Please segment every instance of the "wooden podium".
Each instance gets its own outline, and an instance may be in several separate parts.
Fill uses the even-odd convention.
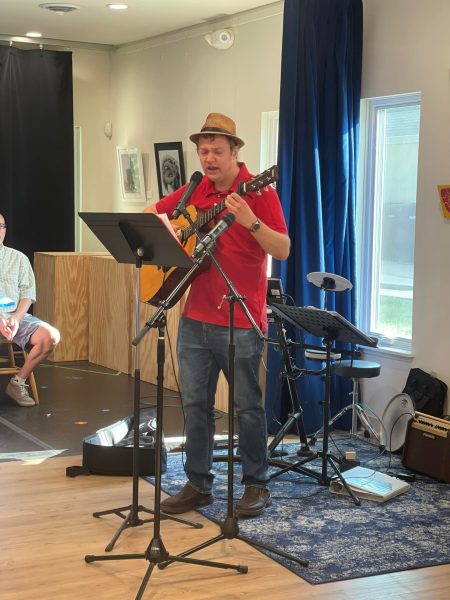
[[[49,358],[52,362],[88,360],[88,339],[89,275],[88,262],[93,254],[87,253],[55,252],[40,252],[34,254],[34,269],[36,280],[37,301],[34,306],[34,314],[43,320],[55,326],[62,334],[61,342]]]
[[[56,362],[85,360],[111,369],[133,375],[133,359],[131,341],[134,337],[134,304],[135,300],[134,269],[132,265],[118,263],[107,253],[37,252],[33,258],[37,289],[37,299],[33,314],[55,326],[61,333],[61,342],[48,360]],[[184,296],[167,314],[167,336],[172,346],[174,368],[170,351],[170,344],[166,345],[164,384],[167,389],[177,391],[178,367],[175,349],[179,319],[185,303]],[[141,379],[156,385],[156,344],[157,330],[148,332],[141,344]],[[216,395],[216,408],[227,412],[228,384],[221,373]],[[148,304],[140,304],[140,322],[146,322],[156,309]]]

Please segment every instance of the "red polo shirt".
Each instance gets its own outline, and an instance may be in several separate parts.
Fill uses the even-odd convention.
[[[218,239],[214,255],[240,295],[245,297],[244,301],[250,313],[263,332],[267,331],[266,299],[267,287],[267,255],[249,231],[235,221]],[[222,276],[213,263],[207,270],[199,274],[192,283],[183,314],[192,319],[218,325],[229,326],[229,304],[227,300],[222,302],[223,296],[228,294],[228,288]],[[261,190],[260,195],[252,192],[244,198],[254,213],[262,222],[275,231],[286,234],[287,230],[280,202],[275,190],[270,186],[265,190]],[[236,191],[239,183],[248,181],[252,177],[244,163],[239,163],[240,169],[238,175],[229,191],[218,193],[209,179],[205,175],[188,202],[203,211],[208,210],[232,191]],[[178,190],[157,202],[156,207],[158,214],[165,213],[170,217],[187,184]],[[240,328],[250,328],[251,325],[239,304],[235,302],[234,325]],[[226,210],[216,218],[216,222],[225,214]]]

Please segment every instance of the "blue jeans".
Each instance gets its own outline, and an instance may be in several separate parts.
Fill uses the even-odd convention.
[[[214,476],[212,471],[215,424],[214,413],[214,401],[218,378],[221,370],[228,377],[228,368],[229,332],[228,327],[209,324],[182,317],[179,324],[177,351],[180,370],[183,402],[186,424],[186,457],[185,470],[190,483],[198,492],[211,492]],[[263,343],[252,329],[234,328],[235,356],[234,400],[239,432],[239,452],[242,463],[242,484],[266,487],[268,482],[267,445],[267,432],[265,412],[262,402],[262,395],[259,383],[259,370],[263,349]]]

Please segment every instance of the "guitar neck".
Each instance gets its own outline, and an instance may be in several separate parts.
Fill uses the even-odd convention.
[[[225,198],[215,205],[205,213],[201,215],[193,225],[189,225],[187,228],[183,229],[182,236],[182,244],[189,239],[189,237],[195,233],[224,210],[225,206]]]
[[[278,178],[278,167],[274,165],[259,175],[246,182],[240,182],[237,187],[237,193],[241,196],[250,192],[255,192],[259,194],[259,190],[273,182]],[[189,238],[193,234],[223,211],[225,207],[225,198],[199,217],[197,221],[192,225],[190,225],[181,232],[181,239],[182,243],[185,243]]]

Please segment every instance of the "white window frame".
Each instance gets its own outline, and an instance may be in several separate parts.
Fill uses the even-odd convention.
[[[279,119],[279,111],[262,112],[261,123],[261,140],[260,163],[260,173],[274,165],[277,164]]]
[[[260,162],[260,173],[272,166],[277,164],[279,119],[279,111],[262,112],[261,123],[261,139]],[[269,254],[267,264],[267,276],[270,277],[272,272],[272,258]]]
[[[357,230],[358,260],[357,269],[359,286],[358,303],[358,325],[365,332],[378,338],[378,347],[410,355],[412,351],[412,339],[402,338],[388,338],[370,330],[372,305],[372,292],[374,285],[372,267],[375,261],[379,262],[380,256],[374,256],[373,237],[381,216],[379,212],[375,213],[374,201],[377,191],[376,156],[377,111],[381,109],[421,104],[421,96],[419,92],[405,94],[366,99],[361,102],[361,122],[360,151],[358,173]]]
[[[81,126],[74,126],[74,203],[75,217],[74,221],[75,225],[75,252],[81,252],[83,244],[82,235],[82,229],[81,220],[78,213],[82,210],[82,145]]]

